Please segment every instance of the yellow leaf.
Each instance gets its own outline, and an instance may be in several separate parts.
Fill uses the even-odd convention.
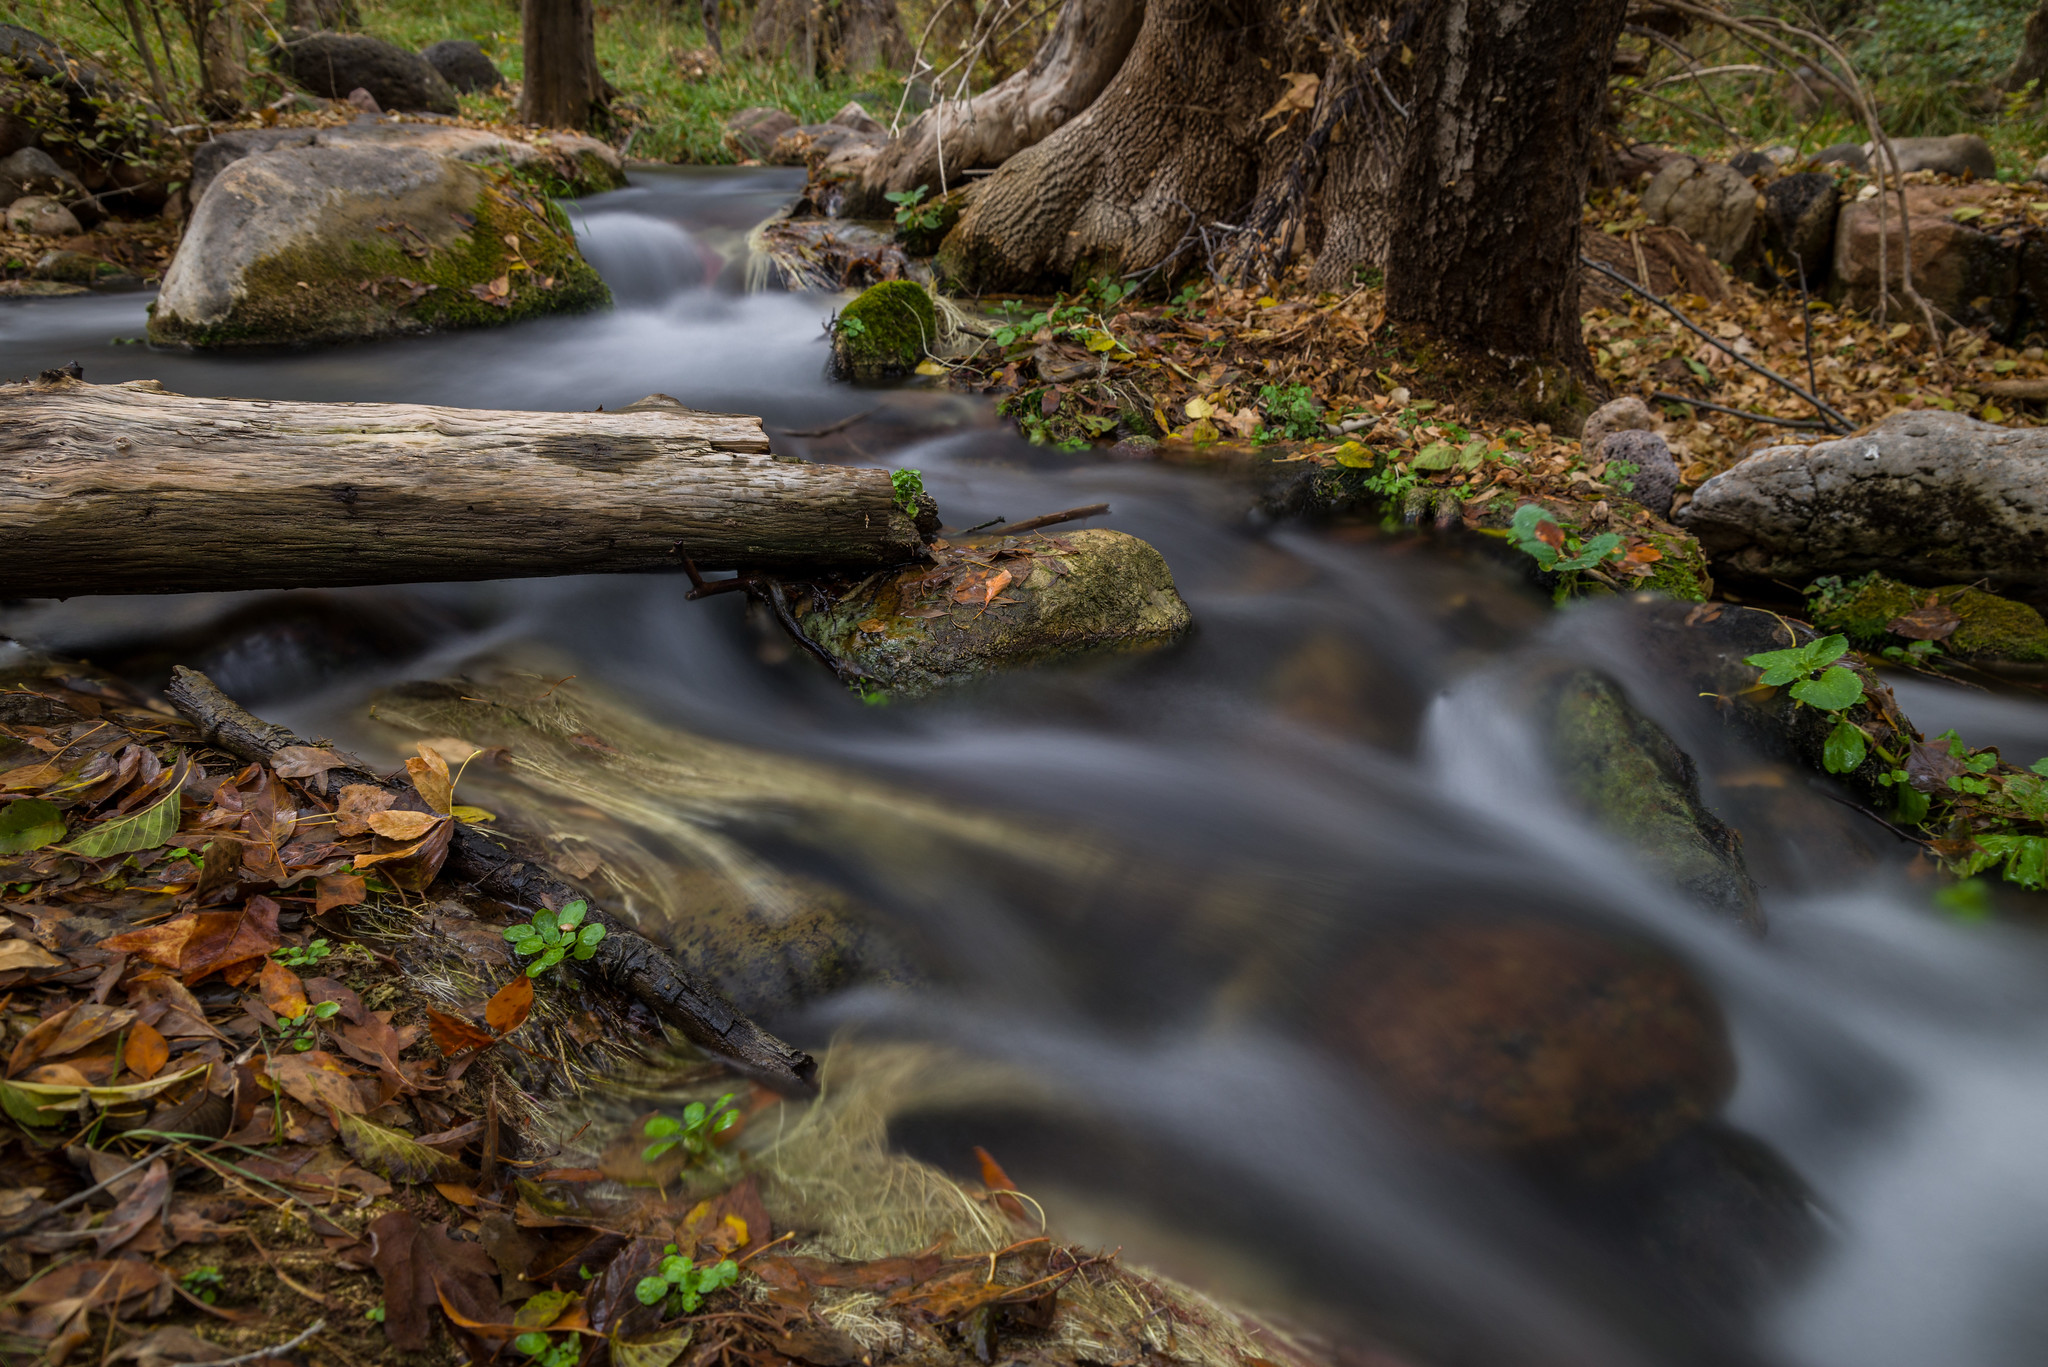
[[[926,376],[942,376],[948,373],[947,367],[933,360],[927,359],[919,363],[915,368],[915,374]]]
[[[1893,326],[1887,334],[1887,340],[1897,340],[1906,336],[1911,330],[1911,324],[1900,323]]]
[[[418,1143],[411,1136],[364,1119],[336,1106],[330,1110],[342,1147],[365,1169],[391,1181],[411,1183],[473,1181],[476,1175],[457,1160]]]
[[[1981,415],[1983,420],[1990,423],[2003,423],[2007,415],[1998,407],[1994,404],[1986,404]]]
[[[1170,431],[1171,425],[1161,407],[1155,405],[1152,414],[1161,432]]]
[[[478,807],[458,804],[450,807],[450,814],[458,820],[468,824],[474,824],[496,820],[495,814]]]
[[[1328,453],[1341,465],[1350,468],[1370,468],[1373,464],[1370,451],[1357,441],[1350,439]]]
[[[1086,340],[1087,349],[1093,352],[1105,353],[1118,346],[1115,338],[1107,332],[1102,330],[1095,330],[1090,332]]]
[[[368,827],[377,834],[393,840],[409,841],[418,839],[433,829],[443,818],[436,814],[399,810],[389,810],[370,814],[367,819]]]
[[[452,781],[446,760],[436,751],[421,744],[418,757],[406,760],[406,768],[415,789],[431,810],[438,813],[448,813],[452,800]]]
[[[1263,296],[1256,300],[1257,306],[1261,308],[1271,308],[1276,307],[1278,303],[1277,299],[1271,296]]]
[[[1216,411],[1215,406],[1209,402],[1199,397],[1194,397],[1186,401],[1183,406],[1184,410],[1189,418],[1199,422],[1212,416]]]

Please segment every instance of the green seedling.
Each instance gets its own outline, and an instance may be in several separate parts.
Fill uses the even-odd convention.
[[[180,1284],[187,1293],[208,1305],[214,1304],[225,1285],[220,1268],[212,1265],[202,1265],[182,1274],[178,1279]]]
[[[532,1331],[517,1335],[512,1342],[513,1349],[533,1360],[534,1367],[573,1367],[579,1359],[581,1351],[575,1334],[564,1335],[559,1341],[544,1332]]]
[[[527,976],[538,978],[566,958],[589,960],[606,933],[602,924],[581,925],[589,907],[584,899],[576,899],[556,912],[543,908],[534,913],[531,924],[517,924],[507,927],[502,934],[521,957],[538,957],[526,969]]]
[[[920,471],[915,469],[899,469],[891,472],[891,481],[894,492],[894,501],[897,507],[907,513],[915,515],[917,499],[924,493]]]
[[[283,1045],[297,1052],[305,1052],[314,1048],[317,1042],[319,1025],[337,1014],[341,1008],[337,1002],[311,1003],[296,1016],[277,1016],[275,1028]]]
[[[939,202],[924,203],[929,190],[929,185],[921,185],[910,191],[885,192],[884,199],[897,206],[893,218],[899,227],[922,233],[936,231],[944,223],[944,204]]]
[[[286,946],[274,951],[271,957],[284,966],[295,969],[317,966],[333,952],[328,941],[321,937],[303,946]]]
[[[1745,662],[1763,670],[1759,683],[1769,687],[1789,686],[1789,693],[1796,703],[1836,716],[1837,721],[1824,742],[1823,765],[1830,773],[1851,774],[1864,763],[1868,748],[1868,735],[1846,717],[1846,712],[1864,699],[1864,681],[1850,669],[1836,663],[1849,650],[1846,636],[1836,633],[1798,646],[1748,656]]]
[[[740,1121],[740,1114],[731,1107],[735,1094],[727,1093],[707,1108],[703,1102],[692,1102],[686,1107],[680,1120],[666,1116],[654,1116],[645,1123],[644,1134],[653,1141],[643,1151],[642,1160],[650,1164],[678,1148],[684,1150],[686,1166],[709,1164],[717,1159],[713,1141]]]
[[[1308,386],[1299,384],[1283,386],[1267,384],[1259,390],[1259,404],[1271,426],[1278,434],[1293,440],[1311,440],[1324,435],[1324,415]]]
[[[679,1254],[676,1244],[669,1244],[654,1274],[642,1278],[635,1286],[636,1297],[644,1305],[662,1304],[665,1317],[694,1313],[711,1292],[735,1284],[739,1269],[731,1259],[723,1259],[707,1266],[694,1266],[690,1259]]]

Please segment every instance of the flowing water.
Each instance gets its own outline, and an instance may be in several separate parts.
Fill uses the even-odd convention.
[[[151,377],[182,393],[547,409],[613,408],[655,391],[706,409],[762,413],[781,450],[918,469],[953,527],[1097,502],[1164,553],[1199,625],[1174,648],[1025,670],[919,703],[869,708],[751,621],[736,596],[688,604],[675,577],[593,577],[315,592],[0,604],[0,633],[149,679],[189,662],[269,717],[392,758],[398,742],[365,720],[369,695],[396,682],[507,663],[622,699],[653,722],[901,795],[902,809],[799,804],[727,831],[768,864],[841,887],[919,958],[928,983],[914,992],[848,991],[775,1024],[815,1048],[842,1030],[929,1038],[1057,1081],[1055,1118],[1023,1106],[910,1117],[901,1142],[956,1169],[984,1142],[1070,1226],[1238,1296],[1336,1329],[1358,1326],[1423,1362],[1591,1367],[1756,1362],[1838,1367],[2019,1366],[2048,1357],[2048,955],[2034,929],[1944,917],[1896,840],[1797,776],[1735,748],[1632,641],[1641,607],[1613,602],[1558,614],[1504,568],[1441,541],[1259,522],[1243,488],[1200,474],[1029,448],[975,403],[911,391],[854,391],[823,379],[829,298],[739,293],[746,231],[797,189],[795,172],[665,172],[572,208],[589,253],[619,298],[613,313],[478,333],[247,357],[192,356],[138,347],[144,295],[98,296],[0,305],[0,375],[80,361],[93,382]],[[1501,911],[1628,929],[1688,960],[1727,1013],[1740,1073],[1724,1119],[1804,1178],[1820,1250],[1809,1259],[1749,1258],[1742,1212],[1694,1221],[1753,1294],[1708,1306],[1683,1293],[1584,1201],[1404,1137],[1317,1031],[1348,999],[1347,947],[1377,924]],[[1518,683],[1558,659],[1603,666],[1698,758],[1707,798],[1742,834],[1772,924],[1762,939],[1703,916],[1558,799]],[[2048,750],[2048,707],[1921,684],[1900,696],[1925,731],[1953,724],[2023,764]],[[1015,843],[909,829],[928,820],[1023,832]],[[793,436],[880,409],[830,440]]]

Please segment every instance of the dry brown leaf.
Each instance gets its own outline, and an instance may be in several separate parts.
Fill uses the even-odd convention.
[[[123,1062],[128,1071],[145,1080],[154,1078],[169,1060],[169,1048],[165,1037],[151,1025],[138,1020],[130,1026],[124,1045]]]
[[[447,815],[452,805],[452,781],[448,764],[439,753],[423,744],[418,747],[420,756],[406,760],[406,767],[415,789],[433,812]]]
[[[371,829],[368,819],[372,814],[388,810],[395,800],[391,793],[375,785],[357,784],[345,786],[341,791],[335,816],[337,835],[345,837],[367,834]]]
[[[373,832],[388,839],[406,842],[417,841],[434,829],[437,823],[447,818],[437,814],[398,810],[388,810],[371,813],[367,818],[367,824]],[[366,861],[357,859],[358,867]],[[382,858],[393,857],[387,853]]]
[[[287,1019],[296,1019],[303,1015],[309,1006],[302,981],[294,971],[274,959],[265,959],[260,972],[258,986],[264,1004],[276,1016]]]
[[[485,1005],[485,1020],[490,1029],[502,1035],[517,1029],[528,1017],[534,1001],[533,979],[521,972],[496,992]]]

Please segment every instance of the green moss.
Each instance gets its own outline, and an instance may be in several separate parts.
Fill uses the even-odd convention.
[[[2048,661],[2048,623],[2036,609],[1964,584],[1925,590],[1876,573],[1845,584],[1833,578],[1817,581],[1807,590],[1816,626],[1846,635],[1861,647],[1872,648],[1901,644],[1906,640],[1889,629],[1890,622],[1932,601],[1955,612],[1962,622],[1941,646],[1953,655],[2027,662]]]
[[[153,309],[147,329],[152,342],[207,348],[346,340],[441,328],[495,326],[549,314],[582,312],[607,306],[611,296],[593,268],[580,256],[562,210],[503,176],[483,187],[473,205],[475,226],[423,257],[409,256],[392,237],[293,248],[258,262],[245,276],[247,293],[225,321],[197,325]],[[504,276],[510,289],[502,307],[479,296],[474,290]],[[417,298],[403,281],[432,287]]]
[[[1697,539],[1689,535],[1650,532],[1646,538],[1663,555],[1641,587],[1682,601],[1705,602],[1711,597],[1713,586],[1706,555]]]
[[[923,286],[909,281],[886,281],[871,287],[842,309],[834,325],[834,369],[843,378],[859,381],[886,379],[910,373],[936,343],[938,332],[933,300]]]

